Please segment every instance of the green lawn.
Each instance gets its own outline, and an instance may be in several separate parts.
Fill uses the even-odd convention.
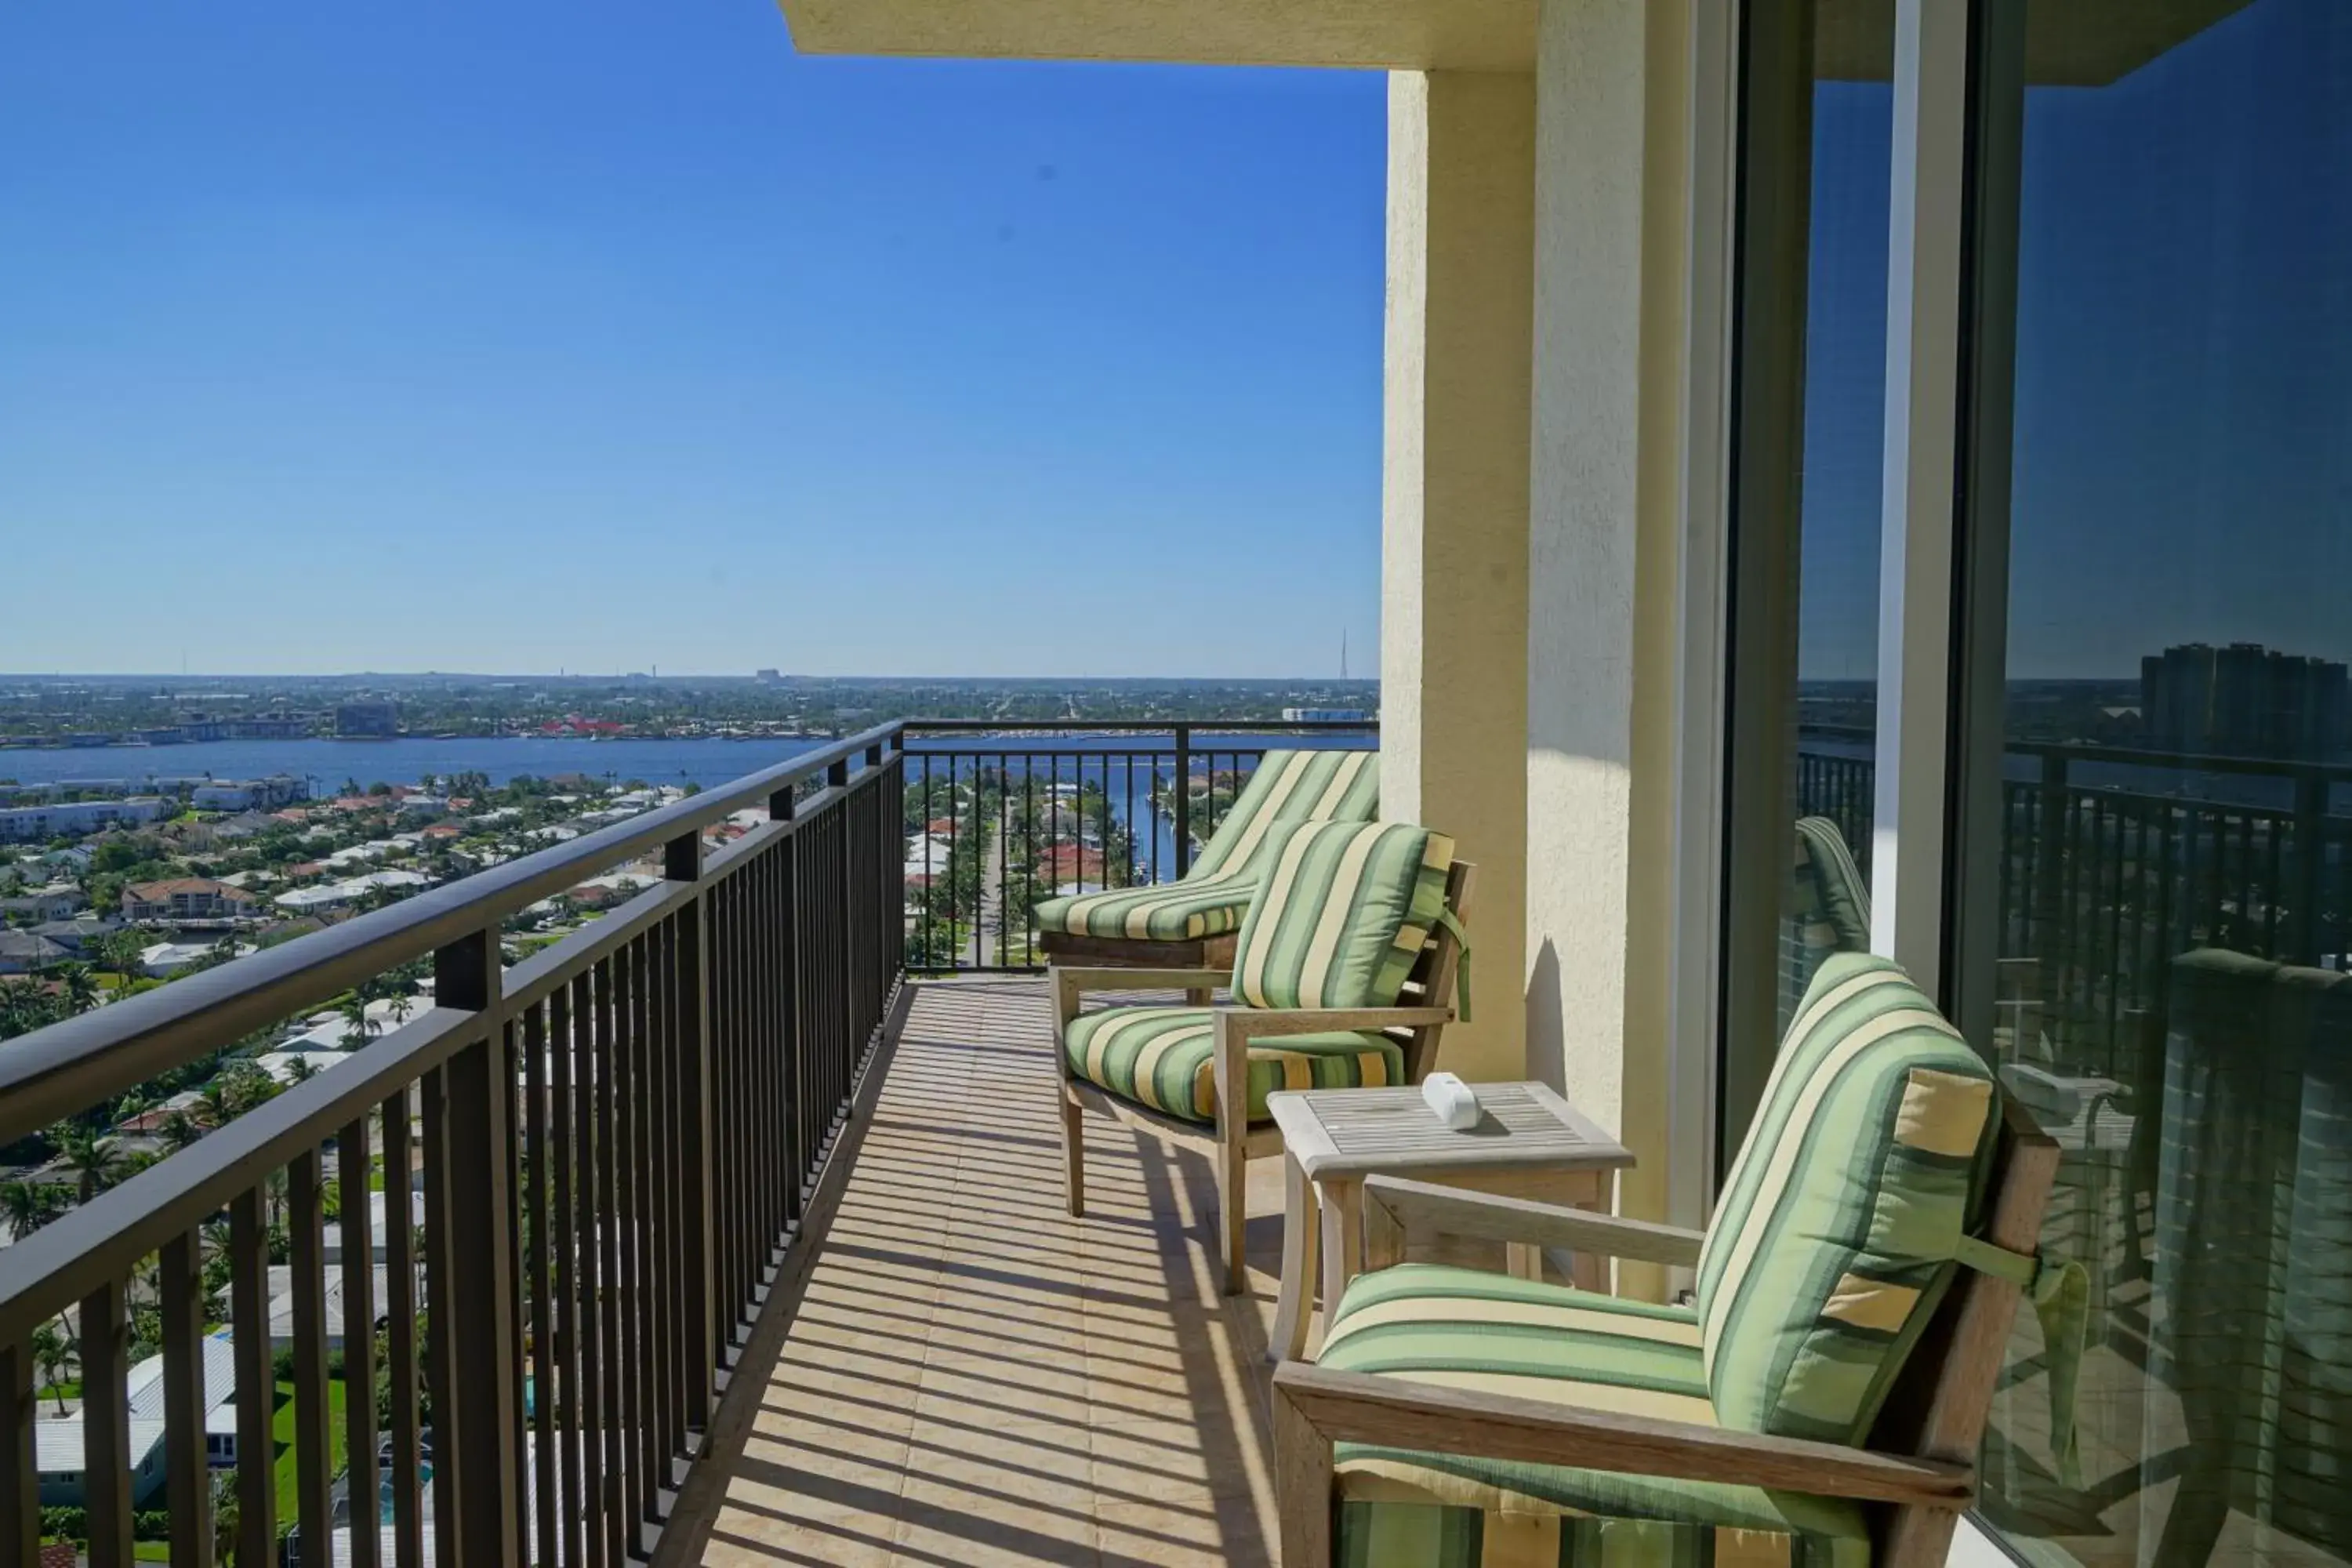
[[[276,1512],[281,1532],[296,1521],[298,1507],[298,1460],[295,1447],[295,1385],[289,1380],[276,1384],[278,1404],[273,1423],[273,1436],[278,1453],[275,1469]],[[345,1391],[341,1379],[331,1379],[328,1384],[330,1413],[329,1441],[331,1475],[341,1471],[346,1452]]]

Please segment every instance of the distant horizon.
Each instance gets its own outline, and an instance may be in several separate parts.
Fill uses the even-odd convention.
[[[737,681],[763,684],[771,679],[759,673],[694,671],[662,674],[647,670],[625,672],[457,670],[263,671],[0,671],[0,681],[207,683],[239,681],[495,680],[502,681]],[[1192,685],[1307,685],[1378,688],[1377,676],[1265,675],[1200,676],[1087,675],[814,674],[779,670],[772,679],[779,683],[1058,686],[1076,683],[1106,686]]]

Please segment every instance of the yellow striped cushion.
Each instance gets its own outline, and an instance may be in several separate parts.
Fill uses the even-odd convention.
[[[1358,1008],[1392,1005],[1444,906],[1445,884],[1454,854],[1452,839],[1422,827],[1398,824],[1310,823],[1286,829],[1237,939],[1233,993],[1246,1005],[1278,1008]]]
[[[1203,1007],[1137,1006],[1087,1012],[1072,1021],[1065,1040],[1066,1058],[1074,1075],[1147,1109],[1195,1122],[1213,1123],[1216,1118],[1213,1011]],[[1380,1035],[1336,1032],[1276,1037],[1248,1047],[1249,1120],[1267,1120],[1266,1097],[1275,1090],[1392,1086],[1405,1081],[1402,1047]]]
[[[1788,1033],[1746,1142],[1729,1172],[1699,1263],[1696,1293],[1709,1385],[1719,1419],[1727,1426],[1835,1442],[1862,1442],[1904,1360],[1952,1278],[1956,1249],[1981,1194],[1998,1128],[1997,1097],[1990,1069],[1889,960],[1839,952],[1824,961]]]
[[[1526,1563],[1586,1564],[1774,1562],[1857,1568],[1869,1558],[1862,1512],[1853,1505],[1745,1488],[1343,1444],[1336,1454],[1342,1563],[1485,1568]],[[1348,1288],[1318,1361],[1334,1368],[1599,1410],[1715,1426],[1699,1355],[1700,1327],[1694,1312],[1466,1269],[1412,1264],[1360,1277]]]

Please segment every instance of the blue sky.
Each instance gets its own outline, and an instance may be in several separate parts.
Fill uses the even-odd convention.
[[[46,670],[626,669],[973,674],[1330,674],[1346,629],[1358,674],[1376,660],[1384,89],[1379,76],[799,58],[766,0],[473,0],[363,6],[273,0],[29,0],[0,9],[0,527],[7,563],[0,668]]]
[[[2298,654],[2352,659],[2342,584],[2352,578],[2352,187],[2351,5],[2343,0],[2257,0],[2111,84],[2028,89],[2022,163],[2008,669],[2013,679],[2137,678],[2141,658],[2179,643],[2250,641]],[[1865,678],[1875,673],[1891,90],[1882,84],[1829,83],[1816,96],[1800,668],[1806,679]]]

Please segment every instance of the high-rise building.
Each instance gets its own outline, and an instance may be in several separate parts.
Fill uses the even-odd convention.
[[[2318,760],[2334,755],[2346,745],[2352,714],[2352,688],[2345,664],[2271,650],[2259,644],[2237,643],[2222,647],[2200,643],[2176,646],[2142,659],[2142,721],[2149,744],[2177,752]]]
[[[389,700],[350,700],[338,704],[335,712],[335,734],[340,737],[394,738],[399,734],[398,704]]]

